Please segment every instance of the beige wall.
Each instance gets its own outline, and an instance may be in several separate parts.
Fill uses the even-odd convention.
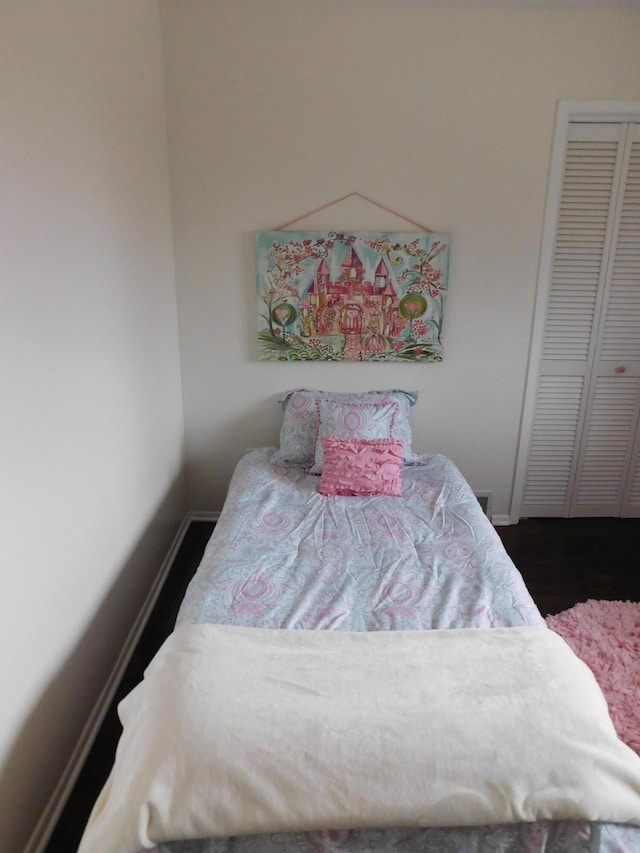
[[[495,513],[508,511],[524,385],[554,113],[557,99],[640,99],[640,11],[445,10],[410,2],[314,3],[175,0],[156,0],[4,1],[0,13],[0,240],[1,454],[3,700],[0,713],[0,852],[21,850],[53,789],[186,507],[182,476],[183,424],[171,226],[173,211],[191,509],[220,509],[232,467],[246,447],[276,443],[282,414],[274,401],[287,389],[301,385],[348,390],[404,386],[421,392],[413,421],[416,450],[438,450],[453,457],[476,489],[496,491]],[[443,365],[284,365],[256,362],[253,235],[350,191],[358,191],[452,236],[451,282]],[[407,224],[355,200],[300,223],[311,227],[405,228]],[[169,99],[165,116],[162,65]]]
[[[494,513],[508,514],[525,378],[554,116],[558,99],[640,99],[640,10],[433,9],[419,3],[237,3],[161,0],[168,101],[171,168],[191,507],[198,509],[219,509],[233,465],[246,447],[276,443],[281,416],[274,401],[284,390],[301,386],[348,390],[401,386],[421,392],[413,416],[414,446],[419,450],[450,454],[476,489],[495,491]],[[346,365],[260,363],[256,362],[253,231],[268,229],[350,191],[358,191],[452,237],[450,289],[445,326],[445,362],[441,365]],[[348,204],[301,223],[310,227],[407,227],[366,207]]]
[[[0,12],[0,382],[2,393],[0,464],[1,572],[0,851],[21,852],[56,784],[186,509],[182,478],[183,434],[159,16],[155,0],[55,0],[4,0]]]

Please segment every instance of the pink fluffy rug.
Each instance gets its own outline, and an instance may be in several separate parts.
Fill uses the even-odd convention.
[[[547,626],[562,636],[575,652],[592,670],[607,700],[610,714],[619,737],[640,755],[640,603],[589,600],[563,612],[546,618]]]

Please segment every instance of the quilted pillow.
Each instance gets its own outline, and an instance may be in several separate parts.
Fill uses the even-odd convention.
[[[403,442],[389,439],[343,439],[332,435],[321,438],[324,458],[324,466],[319,485],[319,492],[326,495],[366,496],[371,495],[402,496],[401,468],[403,464],[404,447]]]
[[[318,413],[318,426],[313,465],[308,473],[315,474],[322,473],[324,461],[322,438],[329,436],[350,439],[397,439],[395,427],[399,414],[398,404],[385,398],[355,403],[332,400],[319,399],[315,402]]]
[[[270,459],[273,465],[309,468],[313,463],[318,432],[319,418],[316,403],[319,399],[358,403],[362,403],[384,399],[398,404],[398,414],[395,422],[393,438],[403,441],[405,450],[405,463],[417,462],[419,457],[410,450],[412,437],[408,414],[418,398],[418,393],[400,390],[372,391],[361,393],[329,392],[300,389],[289,393],[280,403],[284,409],[283,421],[280,434],[280,446]]]

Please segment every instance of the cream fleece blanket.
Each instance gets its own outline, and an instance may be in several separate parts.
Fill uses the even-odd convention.
[[[640,823],[640,758],[617,738],[603,696],[591,673],[558,635],[543,627],[357,633],[258,629],[191,624],[178,629],[158,652],[143,681],[119,706],[124,728],[113,772],[96,804],[79,853],[134,853],[164,840],[283,831],[376,826],[447,826],[557,819],[587,819]]]

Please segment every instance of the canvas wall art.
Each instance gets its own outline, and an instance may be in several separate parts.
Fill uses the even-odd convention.
[[[269,231],[257,233],[256,240],[258,314],[258,359],[283,361],[314,360],[359,362],[368,361],[437,362],[443,359],[442,330],[448,275],[450,241],[447,235],[430,233],[383,233]]]

